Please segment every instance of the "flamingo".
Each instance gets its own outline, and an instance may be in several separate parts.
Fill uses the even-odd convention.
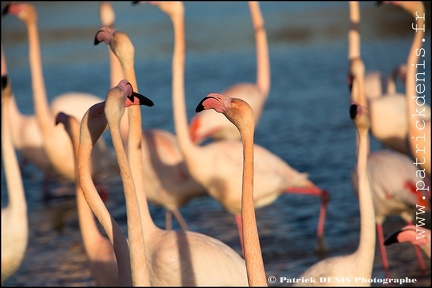
[[[381,91],[386,88],[385,85],[392,85],[392,83],[384,84],[385,82],[377,79],[382,77],[382,73],[368,72],[364,75],[364,87],[370,118],[371,116],[371,132],[374,137],[381,142],[384,146],[403,153],[408,153],[408,147],[406,139],[407,135],[408,120],[406,116],[406,104],[405,95],[398,93],[394,93],[391,87],[387,94]],[[348,43],[349,49],[348,56],[350,66],[353,59],[360,58],[360,35],[359,31],[360,15],[359,3],[356,1],[349,1],[350,13],[350,19],[351,23],[348,35]],[[430,108],[426,107],[425,115],[430,118]],[[373,87],[377,87],[376,83],[381,83],[378,91]],[[353,76],[349,75],[350,79]]]
[[[120,153],[116,153],[120,168],[120,173],[122,177],[126,201],[126,207],[128,219],[128,226],[129,244],[127,241],[120,227],[110,214],[98,195],[91,177],[90,166],[90,157],[91,151],[95,143],[109,124],[111,128],[112,121],[110,119],[119,115],[120,118],[113,118],[119,122],[124,110],[119,114],[118,102],[123,102],[123,110],[127,107],[131,106],[142,105],[152,106],[153,102],[144,96],[137,93],[133,92],[131,84],[126,80],[122,80],[116,87],[112,88],[108,91],[106,101],[98,103],[90,107],[83,117],[81,124],[80,136],[78,154],[78,169],[77,167],[78,180],[88,204],[95,215],[105,230],[113,247],[117,261],[119,282],[121,286],[130,286],[134,285],[149,286],[149,280],[146,268],[142,265],[146,264],[146,254],[144,250],[140,217],[132,180],[130,176],[131,173],[124,155]],[[119,142],[122,149],[123,147],[121,139],[114,138],[120,133],[114,135],[118,129],[112,129],[111,133],[113,140],[115,149],[118,149]]]
[[[136,197],[140,203],[138,213],[135,210],[135,215],[141,215],[142,223],[144,230],[144,238],[151,286],[204,286],[247,285],[246,267],[243,259],[231,248],[222,242],[206,235],[186,230],[166,230],[158,228],[154,223],[150,215],[144,189],[135,184],[136,190],[144,192],[144,197]],[[118,101],[112,104],[108,111],[108,102],[105,108],[105,114],[108,121],[116,153],[122,151],[118,129],[123,109],[114,105],[122,105],[122,102]],[[126,156],[118,157],[120,166],[126,166]],[[135,124],[139,127],[141,122],[133,122],[128,131],[132,132]],[[128,232],[131,229],[140,230],[136,227],[128,227]],[[118,30],[114,36],[122,35]],[[133,150],[130,145],[128,153]],[[129,143],[133,143],[133,139],[129,139]],[[98,33],[105,33],[100,30]],[[129,116],[133,114],[129,111]],[[129,249],[135,253],[134,249]],[[133,178],[133,171],[131,167]]]
[[[2,156],[3,166],[7,184],[8,204],[1,211],[1,284],[16,272],[19,268],[24,259],[27,248],[28,240],[28,223],[27,206],[21,173],[12,139],[11,126],[9,115],[9,102],[13,97],[10,78],[6,75],[2,75],[2,89],[1,98],[2,104],[1,129]]]
[[[245,263],[243,258],[229,246],[219,240],[203,234],[187,230],[168,230],[157,227],[150,215],[143,176],[143,162],[138,156],[141,152],[140,142],[142,138],[141,119],[140,111],[129,110],[129,117],[130,123],[129,136],[128,157],[139,203],[139,211],[143,227],[146,252],[151,285],[158,286],[246,286],[248,282]],[[108,27],[103,27],[96,33],[95,42],[105,41],[117,55],[125,70],[125,75],[134,87],[136,81],[135,72],[133,66],[133,47],[127,34],[121,31],[117,31]]]
[[[79,223],[81,234],[91,273],[96,285],[101,287],[112,286],[118,287],[119,285],[117,261],[113,247],[109,239],[101,234],[94,218],[92,210],[88,205],[80,185],[78,177],[76,177],[76,199]],[[59,111],[56,117],[56,125],[62,123],[72,142],[74,149],[75,161],[77,161],[79,144],[80,131],[80,122],[74,117]]]
[[[422,46],[423,38],[425,31],[425,11],[423,2],[419,1],[411,2],[402,2],[391,2],[392,4],[400,7],[412,15],[415,19],[416,31],[407,60],[406,89],[405,97],[406,95],[407,108],[405,114],[408,119],[408,132],[409,150],[411,157],[415,160],[415,164],[418,169],[418,173],[421,173],[422,177],[428,179],[431,175],[431,148],[430,143],[431,123],[430,114],[423,113],[428,106],[425,102],[425,87],[423,83],[425,74],[424,61],[418,64],[420,56],[425,57],[425,50]],[[422,69],[418,72],[418,65]]]
[[[431,258],[431,230],[423,227],[410,224],[405,226],[401,229],[395,232],[386,239],[384,243],[386,246],[394,244],[394,243],[409,242],[420,247],[424,252],[428,258]]]
[[[176,140],[175,135],[167,131],[159,129],[140,130],[142,144],[133,145],[129,143],[129,147],[143,146],[140,153],[133,157],[131,155],[130,161],[136,161],[141,160],[142,164],[135,165],[143,165],[142,174],[134,176],[134,179],[142,179],[143,190],[145,185],[148,200],[152,203],[164,207],[166,211],[166,229],[172,229],[171,219],[173,214],[184,231],[189,229],[178,208],[183,206],[193,199],[200,196],[206,196],[207,194],[203,187],[192,178],[185,164]],[[137,87],[134,72],[134,48],[127,34],[123,33],[119,33],[113,40],[103,39],[110,48],[118,57],[122,65],[126,78],[133,83],[134,89]],[[97,37],[102,37],[114,33],[115,29],[104,26],[101,30],[107,33],[97,33]],[[95,45],[103,41],[95,38]],[[132,109],[128,113],[134,113]],[[137,191],[142,191],[138,187]]]
[[[19,152],[23,159],[20,166],[23,167],[23,164],[30,163],[39,168],[44,173],[44,181],[43,190],[45,199],[49,199],[48,186],[53,170],[43,146],[43,142],[41,133],[35,115],[26,115],[21,113],[14,97],[13,97],[8,101],[9,109],[9,122],[13,124],[14,129],[11,129],[11,133],[15,149]],[[7,65],[4,53],[3,46],[1,44],[1,76],[8,74]]]
[[[320,277],[333,277],[343,279],[350,279],[349,285],[356,286],[365,286],[362,282],[355,279],[371,279],[375,250],[375,234],[373,202],[367,172],[367,167],[369,148],[369,134],[370,123],[367,108],[356,102],[352,102],[350,109],[350,114],[357,132],[357,167],[356,171],[358,179],[360,218],[360,235],[359,244],[356,250],[350,254],[330,257],[316,263],[307,269],[299,278],[314,279],[307,283],[295,283],[294,286],[346,286],[346,281],[345,283],[330,281],[320,282]]]
[[[184,23],[184,7],[182,2],[158,2],[153,3],[170,16],[174,29],[173,80],[173,100],[175,128],[178,142],[192,177],[201,184],[212,197],[216,200],[229,212],[235,215],[241,243],[242,243],[241,210],[241,183],[242,163],[240,159],[242,144],[238,140],[218,141],[201,147],[193,143],[187,129],[187,119],[184,96],[184,61],[185,56]],[[296,193],[296,191],[312,195],[318,195],[322,197],[322,204],[320,212],[317,235],[318,239],[317,250],[322,253],[326,250],[323,235],[328,193],[320,189],[308,179],[306,174],[298,172],[277,156],[261,146],[254,144],[255,172],[255,209],[271,204],[282,193]]]
[[[243,161],[241,219],[243,228],[242,233],[244,241],[244,252],[248,278],[249,286],[267,286],[266,278],[262,256],[255,214],[253,194],[254,163],[253,154],[253,142],[255,121],[253,111],[249,104],[241,99],[227,97],[221,94],[211,93],[200,102],[196,108],[196,112],[200,112],[209,109],[214,109],[215,112],[221,113],[239,129],[243,146]]]
[[[56,172],[70,181],[74,181],[75,173],[75,165],[73,148],[68,136],[64,129],[55,125],[55,121],[54,116],[59,112],[65,112],[79,119],[81,119],[86,110],[92,105],[102,101],[102,99],[94,95],[86,93],[69,92],[57,96],[53,101],[50,108],[47,100],[41,60],[39,40],[37,26],[37,13],[36,9],[32,4],[26,3],[10,3],[3,9],[3,14],[7,13],[15,16],[20,20],[24,22],[28,30],[30,62],[32,78],[33,94],[36,117],[43,140],[43,147],[53,168]],[[92,154],[93,163],[92,164],[93,175],[99,178],[108,167],[116,168],[114,153],[106,146],[104,139],[100,139]],[[62,150],[57,148],[62,146]]]
[[[421,178],[417,176],[416,169],[411,160],[407,155],[391,149],[382,149],[369,153],[368,160],[367,171],[372,194],[375,216],[376,227],[383,266],[387,274],[389,267],[386,249],[383,243],[384,239],[383,227],[382,226],[387,217],[391,215],[400,215],[406,222],[411,223],[413,219],[413,214],[416,208],[416,204],[420,204],[428,207],[428,202],[422,199],[422,194],[415,191],[416,184]],[[356,101],[365,106],[367,105],[367,98],[365,94],[364,83],[363,77],[365,72],[365,68],[361,58],[359,57],[350,60],[350,74],[353,79],[353,86],[351,92],[351,100]],[[358,183],[357,174],[355,170],[352,173],[352,185],[358,195]],[[421,256],[421,253],[417,247],[416,251],[420,266],[424,270],[424,262]]]
[[[230,97],[243,99],[249,103],[254,111],[256,124],[258,123],[270,91],[271,74],[268,48],[266,30],[258,1],[248,1],[253,26],[255,33],[256,52],[257,74],[256,83],[239,83],[232,86],[225,90],[222,94]],[[225,139],[240,139],[239,133],[235,126],[224,117],[212,110],[207,110],[194,116],[191,121],[189,127],[192,141],[198,144],[210,137],[216,140]]]

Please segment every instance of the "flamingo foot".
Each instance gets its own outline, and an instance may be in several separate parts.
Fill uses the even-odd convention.
[[[316,253],[317,253],[319,258],[322,259],[326,256],[329,250],[328,245],[327,245],[325,240],[323,236],[317,238],[317,242],[315,248]]]

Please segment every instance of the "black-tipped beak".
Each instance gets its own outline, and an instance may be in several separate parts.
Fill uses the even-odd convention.
[[[396,232],[391,235],[384,241],[384,245],[387,246],[391,245],[392,244],[397,243],[399,242],[397,238],[398,238],[398,236],[401,231],[398,231]]]
[[[103,42],[99,40],[98,37],[97,37],[100,32],[102,32],[102,30],[101,30],[97,31],[97,32],[94,39],[94,45],[97,45],[101,42]]]
[[[204,107],[202,103],[208,98],[206,97],[200,101],[198,105],[197,105],[195,110],[197,113],[203,111],[204,109]]]
[[[6,75],[2,75],[1,84],[1,88],[2,90],[5,89],[6,85],[7,87],[8,81],[8,76]]]
[[[356,115],[357,117],[358,109],[358,104],[351,104],[350,109],[350,117],[352,120],[355,119]]]
[[[143,105],[151,107],[155,105],[154,104],[153,101],[143,95],[140,94],[135,92],[132,92],[132,95],[128,97],[133,103],[134,97],[136,97],[139,101],[139,105]]]
[[[8,14],[9,12],[10,4],[8,4],[3,8],[2,12],[2,16]]]
[[[63,112],[59,112],[56,116],[55,121],[55,125],[58,125],[60,123],[65,122],[66,117],[67,117],[65,113]]]

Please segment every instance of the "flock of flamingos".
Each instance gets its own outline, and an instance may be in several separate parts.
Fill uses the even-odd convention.
[[[37,24],[37,11],[31,3],[13,2],[4,7],[2,14],[16,17],[27,26],[35,115],[21,115],[13,94],[13,80],[8,77],[6,61],[2,48],[2,158],[8,195],[8,205],[2,208],[1,284],[19,269],[26,252],[29,232],[26,200],[16,150],[28,162],[43,170],[47,181],[58,174],[75,183],[80,229],[92,276],[97,286],[268,286],[254,210],[270,204],[282,193],[296,193],[319,196],[322,202],[318,217],[317,250],[325,250],[323,233],[329,194],[272,152],[254,143],[254,131],[270,89],[270,70],[266,31],[258,2],[249,2],[257,53],[257,83],[240,83],[219,93],[210,93],[197,104],[195,117],[188,123],[186,114],[184,81],[185,47],[184,6],[182,2],[150,2],[171,18],[174,31],[174,43],[172,61],[172,94],[175,134],[160,129],[142,130],[141,114],[153,106],[152,100],[140,94],[134,68],[134,47],[127,33],[114,28],[115,15],[110,2],[100,2],[100,18],[102,26],[95,34],[94,45],[105,43],[108,49],[111,68],[111,86],[104,99],[90,94],[65,93],[48,103],[45,88]],[[417,63],[422,55],[423,29],[417,29],[406,62],[396,66],[394,72],[387,77],[376,71],[366,71],[361,57],[359,27],[360,19],[359,2],[348,2],[351,24],[348,36],[348,77],[352,103],[348,111],[357,132],[356,163],[352,176],[353,186],[359,197],[360,233],[358,248],[351,254],[325,258],[309,268],[300,277],[316,279],[316,283],[297,283],[298,286],[322,286],[329,283],[319,283],[319,277],[356,277],[371,278],[377,240],[385,271],[389,268],[385,245],[407,241],[412,242],[422,270],[426,269],[423,256],[430,258],[430,230],[416,225],[413,212],[419,205],[429,211],[430,194],[417,191],[419,180],[428,188],[430,176],[430,106],[418,107],[412,97],[419,93],[417,69],[412,63]],[[237,222],[243,256],[221,241],[203,234],[190,231],[178,209],[189,201],[202,195],[210,195],[232,214]],[[107,209],[101,196],[106,190],[97,179],[104,169],[115,169],[121,176],[126,204],[128,237]],[[413,24],[420,28],[425,26],[423,2],[389,2],[384,5],[397,5],[413,16]],[[408,225],[385,239],[382,225],[388,215],[400,215]],[[147,201],[164,207],[167,215],[165,229],[156,226],[150,213]],[[380,141],[386,149],[369,152],[369,135]],[[396,91],[394,83],[399,78],[405,82],[405,93]],[[113,146],[113,151],[100,135],[109,130]],[[172,215],[180,224],[182,229],[172,230]],[[101,224],[108,238],[100,232],[96,220]],[[350,286],[371,284],[350,282]],[[212,170],[203,169],[211,163]],[[143,4],[135,0],[134,5]]]

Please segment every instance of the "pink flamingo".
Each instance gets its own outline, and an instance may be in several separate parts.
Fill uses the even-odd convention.
[[[270,90],[271,75],[270,64],[266,32],[263,19],[258,1],[248,1],[253,26],[255,33],[256,52],[257,74],[256,83],[239,83],[228,88],[222,94],[229,97],[238,98],[247,101],[254,111],[256,124],[259,121],[267,98]],[[207,110],[194,116],[191,121],[189,126],[191,136],[193,142],[198,144],[207,138],[210,137],[216,140],[225,139],[240,139],[239,133],[235,126],[224,117],[212,110]]]
[[[188,227],[179,210],[184,205],[194,198],[207,195],[203,187],[192,178],[185,164],[174,134],[164,130],[159,129],[141,130],[142,138],[142,145],[142,150],[132,161],[142,161],[143,169],[142,175],[136,175],[135,178],[142,179],[142,187],[146,189],[147,197],[149,201],[157,205],[163,206],[166,210],[166,225],[167,229],[171,229],[171,220],[173,213],[183,230],[188,230]],[[112,51],[116,54],[122,65],[125,77],[132,83],[134,87],[137,87],[134,73],[134,47],[127,35],[116,40],[105,39],[101,40],[95,39],[95,44],[105,41]],[[97,33],[97,37],[102,37],[107,36],[114,32],[113,28],[105,27],[100,30],[107,33]],[[134,113],[131,108],[128,113]],[[137,147],[134,145],[128,145],[130,146]]]
[[[134,92],[130,83],[126,80],[122,80],[117,86],[109,90],[105,101],[96,104],[88,109],[81,122],[81,127],[78,154],[78,180],[88,204],[99,221],[106,231],[114,250],[117,262],[119,282],[120,286],[150,286],[148,272],[146,266],[146,255],[144,246],[142,226],[140,222],[140,214],[130,170],[125,154],[119,131],[118,131],[120,119],[123,114],[125,107],[141,105],[153,106],[153,102],[144,96]],[[98,195],[91,177],[90,166],[90,160],[91,150],[96,142],[109,124],[114,147],[119,164],[126,201],[126,207],[128,219],[127,223],[128,227],[129,245],[120,227],[110,214]],[[116,127],[112,127],[113,122]]]
[[[410,224],[405,226],[401,229],[395,232],[386,239],[384,243],[385,246],[391,245],[395,243],[409,242],[420,247],[424,252],[428,258],[431,258],[431,230],[423,227]]]
[[[14,129],[11,129],[11,134],[15,149],[19,152],[22,157],[21,167],[27,163],[31,163],[40,169],[44,174],[44,181],[43,190],[45,199],[49,199],[48,184],[51,178],[51,174],[53,173],[53,169],[48,159],[48,157],[43,147],[43,139],[35,116],[22,114],[15,100],[14,96],[8,101],[9,109],[9,122],[13,124]],[[1,45],[1,74],[2,76],[7,74],[7,65],[3,49],[3,45]]]
[[[346,282],[344,283],[331,281],[320,282],[321,277],[333,277],[343,279],[350,279],[349,286],[365,286],[365,284],[354,280],[360,278],[371,279],[375,252],[375,235],[373,203],[367,171],[367,167],[369,148],[369,133],[370,123],[367,108],[353,101],[350,107],[350,116],[354,123],[357,133],[357,168],[356,170],[358,181],[360,217],[360,235],[359,244],[357,248],[353,253],[345,255],[330,257],[316,263],[306,270],[299,278],[312,279],[311,283],[297,283],[293,286],[347,286]]]
[[[214,109],[217,113],[221,113],[239,129],[243,146],[243,165],[241,210],[242,232],[244,243],[244,252],[247,271],[248,276],[249,286],[267,286],[267,281],[262,256],[255,214],[253,190],[254,166],[253,152],[254,148],[253,142],[255,122],[253,111],[249,104],[243,100],[236,98],[232,98],[219,94],[211,93],[200,102],[196,108],[196,112],[200,112],[209,109]]]
[[[1,208],[1,284],[18,270],[24,258],[28,242],[28,223],[27,206],[21,173],[12,139],[11,126],[9,115],[9,102],[13,97],[10,78],[6,75],[2,75],[1,110],[1,136],[2,157],[3,165],[7,187],[8,202],[7,206]]]
[[[242,163],[241,159],[242,143],[238,141],[217,141],[201,147],[193,143],[188,132],[184,95],[184,67],[185,55],[184,8],[181,2],[152,2],[169,15],[173,23],[174,31],[173,78],[172,91],[175,128],[179,145],[192,177],[202,185],[214,199],[218,201],[227,211],[235,215],[237,222],[240,238],[242,238],[241,215],[241,185]],[[323,252],[325,248],[323,233],[328,196],[327,192],[320,189],[308,179],[306,174],[298,172],[277,156],[261,146],[254,144],[255,174],[254,198],[255,209],[271,204],[282,193],[295,193],[299,191],[306,194],[322,196],[322,203],[318,227],[318,251]],[[243,244],[243,239],[239,241]]]
[[[130,123],[128,157],[139,203],[139,212],[143,226],[145,246],[151,285],[156,286],[239,286],[244,286],[248,283],[245,263],[242,257],[231,248],[222,242],[206,235],[186,230],[167,230],[161,229],[155,225],[149,211],[144,182],[141,158],[136,156],[141,154],[141,147],[140,143],[142,138],[140,110],[132,111],[130,106],[129,113]],[[135,72],[133,66],[133,47],[127,34],[104,26],[96,34],[95,41],[106,41],[119,58],[125,70],[125,75],[134,87],[136,81]],[[174,2],[165,2],[169,4]]]
[[[64,129],[55,126],[55,121],[54,116],[59,112],[64,112],[77,118],[81,119],[86,110],[92,105],[102,101],[102,99],[91,94],[72,92],[62,94],[54,99],[50,108],[47,99],[43,74],[37,25],[37,12],[35,8],[32,4],[24,3],[9,3],[2,12],[14,15],[20,20],[24,22],[28,30],[30,62],[35,110],[36,117],[43,140],[43,147],[53,168],[56,172],[70,181],[74,181],[75,173],[75,165],[73,148],[68,136]],[[107,147],[103,139],[100,139],[93,151],[93,156],[92,170],[95,177],[101,177],[108,166],[118,170],[114,155],[111,150]],[[64,147],[59,150],[58,147]]]

